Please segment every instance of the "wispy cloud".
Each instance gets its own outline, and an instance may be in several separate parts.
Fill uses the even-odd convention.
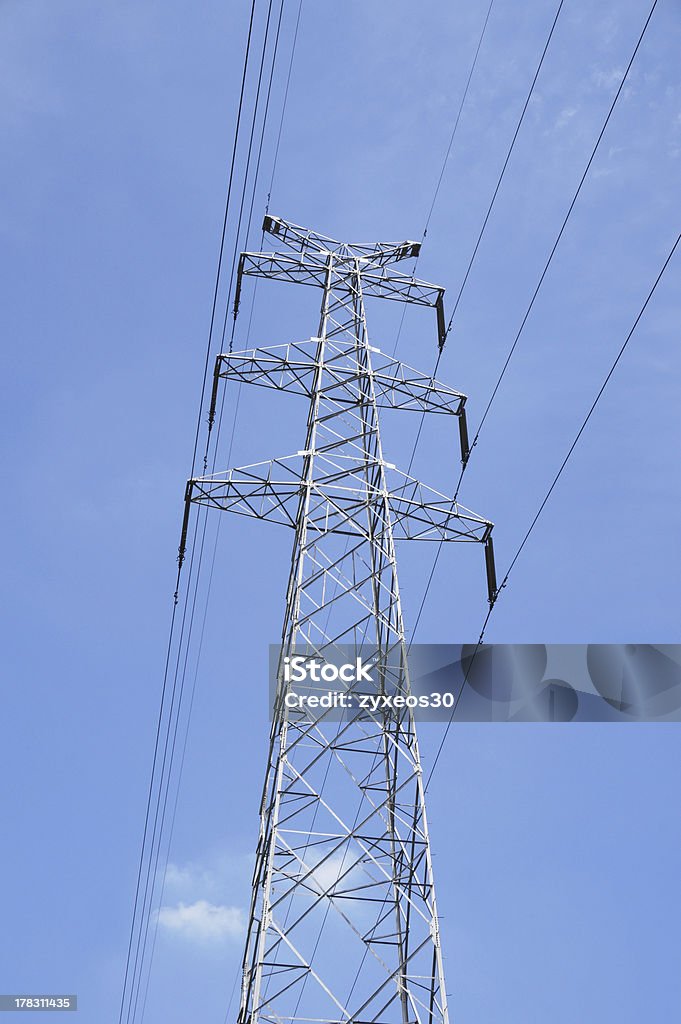
[[[559,130],[566,126],[573,118],[576,115],[578,108],[573,106],[562,108],[554,125],[555,130]]]
[[[347,870],[352,862],[349,858],[346,865],[346,857],[338,855],[329,858],[316,866],[307,882],[318,892],[323,893],[332,892],[342,876],[344,878],[340,885],[341,892],[348,884],[348,878],[353,872]]]
[[[158,912],[158,921],[160,928],[193,942],[206,943],[215,943],[233,939],[241,939],[245,931],[244,913],[240,908],[213,904],[205,900],[199,900],[191,904],[180,903],[175,906],[163,906]]]
[[[216,903],[224,903],[249,884],[252,866],[252,856],[222,854],[208,858],[204,861],[194,861],[181,864],[170,862],[165,871],[164,891],[172,895],[175,900],[183,900],[188,903],[200,899],[209,899]]]
[[[373,872],[368,870],[362,852],[350,843],[344,850],[321,861],[314,866],[306,881],[306,885],[320,894],[327,894],[338,900],[352,894],[352,890],[375,880]]]
[[[611,69],[596,69],[592,74],[592,80],[597,87],[614,93],[622,81],[624,71],[619,68],[613,68]]]
[[[167,867],[165,874],[165,884],[166,890],[171,890],[176,895],[188,897],[199,890],[205,893],[213,893],[217,885],[218,881],[215,870],[196,864],[179,865],[171,862]]]

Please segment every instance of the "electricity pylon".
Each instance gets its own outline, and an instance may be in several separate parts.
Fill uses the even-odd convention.
[[[295,531],[282,638],[282,656],[301,648],[324,656],[339,644],[377,650],[382,691],[410,693],[394,544],[398,538],[484,543],[491,600],[495,593],[490,523],[394,468],[383,459],[378,408],[410,409],[459,416],[463,461],[468,457],[463,395],[369,346],[364,306],[365,294],[436,309],[440,347],[444,342],[443,289],[390,269],[394,262],[418,255],[418,243],[355,245],[340,243],[276,218],[266,217],[264,227],[287,251],[241,254],[234,312],[236,317],[244,275],[318,286],[322,296],[318,335],[304,342],[218,355],[215,370],[211,423],[221,380],[231,379],[307,396],[309,408],[305,446],[298,454],[188,481],[184,537],[191,502],[287,525]],[[285,707],[285,677],[280,671],[263,792],[238,1022],[380,1022],[386,1024],[447,1024],[448,1014],[419,749],[411,710],[348,713],[338,722],[321,713]]]

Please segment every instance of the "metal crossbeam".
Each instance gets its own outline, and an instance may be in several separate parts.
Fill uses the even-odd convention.
[[[439,342],[444,342],[443,289],[394,271],[391,264],[419,253],[417,243],[345,244],[270,216],[263,227],[287,252],[241,254],[235,312],[244,275],[312,285],[322,290],[321,315],[316,335],[305,342],[219,355],[215,368],[213,409],[220,385],[229,379],[304,395],[310,404],[304,448],[297,454],[188,481],[181,558],[192,506],[198,504],[287,525],[294,535],[282,639],[283,655],[302,647],[322,655],[342,644],[376,649],[382,667],[380,692],[410,694],[395,548],[398,539],[474,542],[484,545],[489,580],[493,580],[492,523],[392,467],[383,457],[378,407],[456,415],[465,432],[464,395],[369,346],[363,296],[369,295],[437,308]],[[449,1024],[418,741],[411,709],[349,713],[339,722],[286,706],[287,681],[280,671],[262,798],[238,1024],[342,1024]]]
[[[311,397],[314,380],[319,339],[312,338],[302,342],[221,354],[216,359],[213,392],[209,417],[210,423],[214,420],[219,379],[230,379]],[[460,415],[464,412],[466,396],[422,372],[372,347],[372,369],[377,407]],[[327,397],[341,403],[356,405],[356,395],[353,387],[359,367],[348,359],[346,351],[329,343],[326,350],[325,365],[330,379],[326,389]]]
[[[380,267],[407,258],[418,257],[421,247],[420,243],[411,241],[401,242],[348,244],[336,241],[326,236],[275,217],[265,216],[262,230],[275,237],[278,241],[299,254],[303,254],[309,251],[327,254],[332,252],[337,259],[359,259],[364,266]]]
[[[296,254],[243,252],[240,256],[234,302],[234,317],[238,315],[243,279],[245,275],[325,288],[327,267],[333,262],[336,274],[358,270],[362,275],[362,291],[363,295],[435,308],[437,316],[438,342],[441,350],[444,344],[447,332],[444,313],[444,288],[392,270],[387,270],[388,265],[410,255],[417,255],[420,247],[412,242],[380,244],[373,246],[338,243],[275,218],[265,218],[264,229],[269,230],[270,221],[282,226],[280,232],[274,232],[277,236],[287,240]]]
[[[285,525],[295,529],[301,496],[308,500],[308,530],[319,534],[332,533],[370,538],[369,527],[357,517],[368,503],[381,501],[384,495],[364,479],[364,469],[354,456],[317,457],[315,479],[306,485],[301,474],[307,452],[292,456],[234,469],[222,476],[198,478],[191,481],[187,497],[188,501]],[[386,464],[383,468],[387,491],[387,510],[395,539],[487,541],[493,525],[452,500]]]

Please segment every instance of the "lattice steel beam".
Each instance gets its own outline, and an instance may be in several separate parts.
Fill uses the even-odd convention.
[[[231,379],[298,394],[311,398],[319,339],[313,338],[300,342],[221,354],[216,359],[214,382],[209,421],[214,420],[218,388],[220,379]],[[398,360],[383,353],[377,347],[371,347],[373,376],[378,408],[389,408],[459,415],[463,414],[466,396],[450,387]],[[359,370],[348,358],[342,347],[335,349],[330,342],[327,348],[325,365],[330,378],[327,388],[328,397],[349,405],[357,404],[352,386]]]

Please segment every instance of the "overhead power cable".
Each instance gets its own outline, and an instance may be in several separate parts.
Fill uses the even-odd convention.
[[[539,293],[554,256],[601,143],[632,66],[642,43],[656,7],[659,0],[653,0],[652,4],[638,39],[604,121],[554,242],[514,339],[511,345],[472,442],[471,450],[476,446],[482,429],[499,389]],[[456,492],[457,494],[468,463],[462,467]]]
[[[146,878],[134,964],[130,1021],[136,1020],[147,947],[149,927],[154,898],[171,782],[185,687],[185,672],[180,676],[179,670],[183,652],[183,641],[187,627],[187,615],[189,603],[188,594],[184,602],[179,642],[178,641],[170,704],[161,765]],[[191,581],[196,551],[197,528],[195,529],[192,543],[189,573]],[[199,548],[199,559],[203,551],[203,536]],[[189,623],[194,613],[192,604]],[[185,647],[185,662],[189,650]]]
[[[254,106],[254,114],[250,131],[245,170],[244,175],[244,187],[242,192],[234,241],[227,298],[225,306],[221,338],[222,347],[224,348],[226,330],[235,272],[238,260],[242,220],[250,169],[260,96],[262,85],[267,45],[273,0],[269,0],[268,5],[264,40],[258,73],[257,85]],[[230,351],[232,351],[235,319],[233,320],[232,339],[230,343]],[[263,121],[263,135],[265,127],[267,113],[266,109]],[[267,108],[269,107],[270,92],[268,89],[267,100]]]
[[[176,791],[166,845],[165,860],[161,874],[159,904],[162,899],[167,872],[188,733],[196,686],[200,654],[207,611],[208,598],[210,593],[217,542],[217,531],[207,589],[200,643],[191,691],[189,712],[186,719],[180,766],[176,783]],[[180,663],[182,660],[179,706],[184,692],[205,545],[208,513],[204,513],[193,593],[183,659],[178,655],[176,674],[180,671]],[[280,0],[278,16],[256,164],[253,180],[248,220],[246,228],[246,240],[249,235],[256,188],[257,184],[279,42],[284,2]],[[249,148],[239,213],[238,237],[248,184],[248,169],[250,162],[268,39],[272,6],[270,1],[268,9],[249,144]],[[147,975],[147,989],[150,976],[156,942],[158,924],[156,920],[153,930],[152,948]],[[169,774],[165,790],[161,830],[162,835],[169,792],[170,780]],[[161,836],[159,836],[153,875],[158,873],[161,844]],[[174,758],[179,720],[179,716],[176,720],[171,758],[171,765]],[[228,311],[236,254],[232,258],[232,269],[226,307]],[[216,445],[212,468],[214,472],[221,423],[219,421],[216,433]],[[142,964],[144,958],[150,914],[146,915],[145,938],[142,950]],[[146,989],[140,1018],[143,1019],[146,1005]],[[208,462],[206,453],[204,465]]]
[[[495,0],[491,0],[489,4],[468,76],[449,142],[442,165],[426,220],[422,238],[426,237],[429,225],[438,196],[461,117],[466,101],[471,83],[476,67],[479,55],[486,32],[492,10]]]
[[[168,692],[170,673],[170,658],[173,645],[179,587],[179,577],[174,599],[162,694],[139,864],[119,1019],[121,1024],[125,1013],[127,1022],[136,1018],[153,895],[160,851],[177,735],[191,629],[196,601],[196,587],[191,609],[179,696],[176,703],[176,698],[189,596],[191,589],[197,532],[195,528],[193,537],[187,590],[184,602],[182,634],[178,643],[173,685],[168,709]],[[227,225],[235,179],[236,155],[244,107],[244,96],[252,42],[256,0],[252,0],[234,139],[227,190],[227,195],[213,298],[201,397],[192,462],[192,477],[194,473],[207,376],[220,288]],[[159,778],[159,762],[161,748],[163,752],[163,760]],[[242,191],[242,206],[247,183],[245,179]],[[253,123],[257,116],[257,106],[253,107]],[[203,536],[198,561],[203,549]],[[267,46],[267,34],[262,48]]]
[[[681,240],[681,233],[676,239],[636,318],[590,407],[555,476],[527,530],[518,548],[500,585],[499,590],[506,586],[509,576],[535,527],[578,442],[632,337],[659,283]]]
[[[299,0],[298,8],[278,128],[277,137],[266,203],[266,214],[269,209],[269,203],[274,182],[287,105],[301,17],[303,0]],[[279,43],[284,1],[281,0],[274,49],[258,151],[245,238],[247,247],[250,234],[255,197],[271,95],[272,82]],[[222,334],[223,343],[225,337],[227,316],[229,312],[233,280],[238,250],[238,236],[234,251],[230,275],[230,287],[226,306]],[[228,463],[231,455],[236,430],[241,394],[241,384],[239,384],[233,418],[229,448]],[[213,459],[213,469],[217,453],[226,398],[226,390],[223,392],[215,437],[215,453]],[[249,342],[257,283],[256,279],[252,297],[245,344]],[[206,468],[213,424],[209,421],[209,427],[204,458],[204,468]],[[232,351],[237,317],[233,317],[229,350]],[[264,229],[261,233],[261,249],[264,244]],[[219,524],[215,536],[219,531]]]
[[[198,673],[198,668],[203,640],[217,544],[217,532],[208,583],[199,644],[189,703],[189,708],[185,724],[181,758],[178,773],[166,848],[165,859],[161,876],[160,891],[158,901],[160,906],[162,902],[165,885],[174,828],[192,710],[194,702]],[[246,237],[249,233],[266,127],[270,100],[278,50],[284,5],[284,0],[280,0],[279,11],[269,76],[265,106],[260,135],[256,166],[253,178],[253,183]],[[204,516],[202,534],[189,625],[185,647],[180,694],[180,705],[184,689],[195,614],[206,535],[207,516]],[[147,971],[147,976],[140,1020],[144,1019],[158,931],[158,919],[154,924],[152,944]],[[260,72],[260,80],[265,55],[269,30],[271,7],[271,2],[268,11]],[[259,80],[254,109],[254,125],[256,120],[260,85]],[[246,175],[240,208],[241,213],[247,183]],[[158,869],[158,862],[161,846],[159,841],[156,860],[155,873]],[[173,747],[173,756],[177,735],[178,716],[176,723]],[[164,811],[168,796],[168,788],[166,788]],[[204,470],[207,463],[207,451],[204,460]],[[147,915],[146,932],[149,924],[149,915]],[[229,294],[226,307],[229,308]],[[251,143],[253,133],[251,130]],[[219,437],[219,426],[217,433]]]
[[[176,785],[176,790],[168,838],[159,899],[162,902],[168,866],[187,745],[188,735],[203,645],[208,608],[214,573],[221,521],[218,517],[212,548],[211,561],[203,608],[200,636],[194,666],[189,709],[185,726],[181,760]],[[247,240],[249,236],[256,189],[259,178],[259,171],[274,73],[276,62],[284,4],[281,0],[264,114],[253,181],[246,235]],[[212,460],[212,472],[215,468],[223,417],[225,393],[223,399],[215,433],[215,448]],[[158,926],[156,921],[154,928],[154,933],[141,1021],[144,1017]],[[231,987],[224,1021],[228,1018],[242,967],[238,963]],[[229,465],[234,440],[239,404],[237,396],[227,460]],[[204,509],[204,518],[201,547],[203,551],[207,521],[207,514]],[[198,587],[198,578],[193,599],[192,620],[195,612]],[[203,461],[207,468],[208,444]],[[187,644],[187,654],[191,633],[191,624]],[[187,668],[187,656],[185,656],[184,673]],[[289,64],[289,81],[292,60]],[[281,121],[278,135],[281,136]],[[230,309],[228,300],[226,310]]]
[[[507,586],[510,575],[538,522],[573,453],[645,312],[659,284],[681,241],[681,232],[676,238],[637,315],[590,406],[520,543],[498,588],[497,595]],[[462,684],[451,711],[446,728],[438,748],[426,781],[425,790],[427,790],[436,768],[444,747],[472,666],[483,641],[486,629],[496,604],[495,600],[490,605],[483,622],[479,637],[466,671]]]
[[[505,360],[470,447],[471,454],[477,443],[482,429],[523,331],[583,186],[636,56],[640,47],[657,4],[658,0],[654,0],[618,88],[612,102],[555,240],[515,337]],[[443,546],[441,541],[438,545],[412,633],[412,643],[422,614]],[[467,459],[460,472],[453,499],[457,499],[463,478],[470,459]],[[422,417],[409,464],[411,468],[422,430],[424,417]],[[551,32],[555,27],[555,18]],[[447,330],[451,328],[451,319]]]
[[[477,65],[478,59],[487,29],[494,2],[490,1],[480,33],[452,130],[431,201],[421,238],[422,242],[426,238],[430,222],[440,189],[464,108],[468,95],[472,79]],[[392,354],[394,358],[398,347],[405,318],[406,308],[403,309]],[[418,263],[419,257],[417,256],[414,265],[414,274]]]
[[[156,775],[158,755],[161,741],[161,731],[165,714],[169,669],[177,607],[176,601],[174,601],[171,617],[170,633],[167,646],[161,700],[155,738],[151,775],[149,784],[142,843],[138,867],[132,919],[126,959],[126,963],[119,1015],[119,1024],[122,1024],[128,993],[128,985],[132,956],[132,952],[138,917],[138,902],[142,887],[142,877],[147,847],[147,839],[152,813],[151,809]],[[130,1017],[130,1008],[128,1008],[128,1020]],[[132,980],[134,985],[134,976]]]
[[[181,666],[180,686],[173,728],[173,715],[169,720],[166,732],[168,736],[173,729],[172,743],[165,780],[162,772],[156,804],[156,815],[162,802],[162,809],[155,851],[153,841],[147,873],[147,885],[149,881],[149,872],[153,858],[153,880],[149,893],[149,902],[140,919],[140,928],[144,927],[141,949],[135,969],[137,980],[132,1007],[132,1020],[136,1020],[142,973],[144,965],[154,889],[159,872],[159,862],[165,827],[165,821],[178,732],[180,713],[186,678],[206,535],[206,521],[204,517],[198,556],[195,562],[195,549],[199,528],[199,522],[195,523],[183,616],[183,626],[177,652],[174,687],[176,687]],[[196,685],[204,631],[218,538],[216,534],[203,618],[199,648],[196,658],[189,710],[186,716],[181,762],[176,781],[169,834],[166,844],[165,859],[158,901],[160,907],[167,870],[191,715]],[[277,58],[284,7],[284,0],[280,0],[274,44],[272,50],[270,71],[252,187],[246,235],[249,236],[255,195],[259,177],[260,166]],[[261,90],[265,55],[268,44],[272,0],[270,0],[267,16],[257,87],[250,132],[248,156],[243,182],[239,213],[238,238],[248,182],[248,171],[250,164]],[[289,63],[285,94],[279,126],[277,142],[281,140],[283,122],[302,5],[302,0],[298,9],[291,58]],[[144,1019],[158,926],[157,919],[154,923],[152,946],[147,968],[147,976],[140,1020]],[[228,311],[238,243],[232,259],[228,293],[225,307]],[[193,583],[193,590],[188,625],[185,634],[185,621]],[[216,448],[213,458],[214,470],[221,423],[216,432]],[[221,266],[224,248],[224,237],[220,255]],[[270,189],[275,178],[273,166]],[[216,317],[214,309],[212,320]],[[233,440],[235,421],[232,431]]]
[[[161,697],[147,798],[143,835],[139,859],[126,961],[119,1013],[119,1024],[122,1024],[127,1005],[127,1021],[133,1011],[133,994],[136,978],[130,974],[136,933],[138,949],[142,925],[139,902],[143,887],[142,879],[148,851],[147,846],[157,774],[163,724],[166,713],[171,652],[173,646],[179,585],[179,571],[174,598],[166,654]],[[252,0],[245,47],[240,88],[221,237],[204,366],[203,380],[192,456],[191,475],[194,475],[212,341],[213,330],[219,292],[222,261],[235,169],[237,149],[243,109],[244,93],[250,55],[256,0]]]
[[[223,258],[234,176],[245,90],[256,4],[257,0],[252,0],[241,82],[228,182],[216,273],[203,375],[202,386],[192,458],[191,476],[194,477],[197,450],[202,420],[211,350],[220,286]]]
[[[455,301],[453,309],[447,327],[447,335],[451,331],[453,322],[488,222],[513,151],[529,105],[561,12],[565,0],[560,0],[543,49],[509,147],[485,215],[472,253]]]
[[[170,669],[178,604],[176,591],[171,619],[164,672],[161,702],[158,719],[139,864],[119,1020],[122,1021],[124,1012],[126,1021],[134,1020],[141,967],[140,959],[145,929],[145,917],[148,910],[149,888],[157,840],[164,779],[168,762],[169,743],[178,706],[176,701],[177,691],[177,668],[171,679]],[[182,624],[178,650],[180,649],[186,615],[186,599],[182,615]],[[196,536],[195,530],[191,548],[190,569],[193,564]]]
[[[445,333],[445,340],[451,332],[456,313],[472,267],[512,154],[552,38],[565,0],[560,0],[545,43],[509,147],[480,230],[452,311]],[[426,416],[424,411],[421,416],[407,471],[410,472],[420,440]],[[442,347],[438,354],[431,377],[436,376],[442,354]],[[428,221],[430,220],[439,188],[439,184],[430,210]],[[476,60],[483,37],[481,36],[476,55]],[[474,69],[475,61],[470,72]],[[487,23],[483,28],[483,35]]]
[[[296,22],[294,32],[285,88],[278,130],[270,182],[267,196],[266,213],[269,212],[269,204],[273,187],[278,160],[283,128],[288,99],[293,67],[297,44],[302,11],[303,4],[303,0],[299,0]]]

